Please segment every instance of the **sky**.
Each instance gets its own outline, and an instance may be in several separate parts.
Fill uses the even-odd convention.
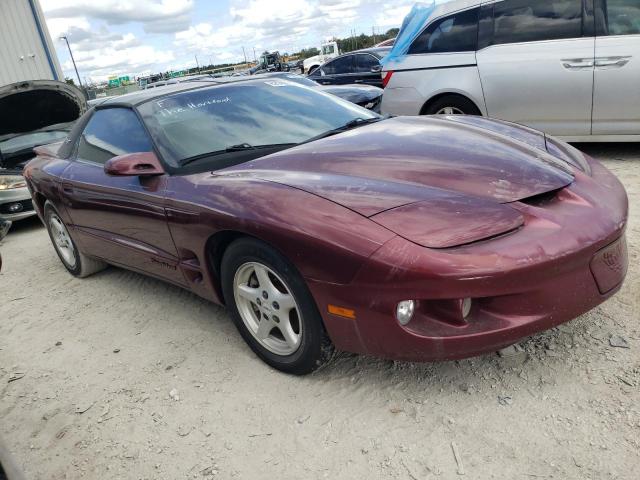
[[[414,1],[404,0],[44,0],[40,1],[65,77],[76,78],[66,46],[59,36],[67,36],[83,81],[101,82],[113,75],[137,76],[172,69],[196,66],[196,55],[200,65],[214,63],[242,61],[244,47],[248,60],[265,50],[285,52],[297,51],[304,47],[319,46],[321,42],[334,36],[347,37],[354,28],[359,33],[371,34],[373,26],[377,33],[399,26]]]

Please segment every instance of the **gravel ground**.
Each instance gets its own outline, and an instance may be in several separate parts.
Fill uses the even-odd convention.
[[[640,465],[640,211],[640,145],[591,145],[582,147],[612,169],[626,185],[632,208],[629,226],[630,270],[624,288],[604,305],[570,323],[523,341],[509,356],[488,355],[464,361],[429,364],[407,364],[345,354],[321,372],[302,378],[283,375],[266,367],[245,346],[224,310],[172,286],[115,267],[85,280],[76,280],[63,270],[38,220],[17,225],[0,246],[4,263],[0,279],[0,435],[28,479],[130,479],[237,478],[241,479],[392,478],[413,480],[466,478],[481,479],[637,479]]]

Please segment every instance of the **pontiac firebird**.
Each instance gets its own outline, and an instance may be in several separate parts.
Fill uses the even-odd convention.
[[[383,117],[332,96],[278,79],[238,79],[225,82],[195,82],[108,99],[82,116],[65,142],[36,149],[37,156],[24,171],[36,207],[63,265],[72,274],[82,278],[111,264],[169,281],[228,308],[241,335],[259,357],[273,367],[289,373],[307,374],[326,362],[335,349],[409,361],[426,361],[462,358],[496,350],[585,313],[615,293],[624,281],[627,265],[625,237],[628,203],[623,186],[604,166],[570,146],[526,127],[472,116]]]

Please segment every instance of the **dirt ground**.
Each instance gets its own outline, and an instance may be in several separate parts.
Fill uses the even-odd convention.
[[[477,479],[638,479],[640,457],[640,145],[581,145],[618,175],[627,188],[632,209],[629,225],[630,269],[624,288],[604,305],[570,323],[521,342],[521,350],[503,358],[495,354],[458,362],[408,364],[344,354],[322,371],[304,378],[283,375],[263,365],[242,341],[224,310],[173,286],[113,267],[85,280],[74,279],[63,268],[38,220],[17,225],[0,246],[4,264],[0,279],[0,436],[29,479],[183,479],[187,478],[258,479],[334,479],[387,478],[415,480],[464,478]]]

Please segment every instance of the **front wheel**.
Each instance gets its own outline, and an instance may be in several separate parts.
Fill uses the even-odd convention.
[[[44,206],[44,214],[45,224],[54,247],[62,263],[69,272],[76,277],[83,278],[106,268],[106,263],[86,256],[79,251],[75,243],[72,239],[66,226],[53,205],[48,200]]]
[[[312,372],[328,361],[334,351],[326,332],[314,300],[301,276],[292,265],[270,246],[253,239],[246,238],[235,241],[225,252],[221,267],[222,286],[225,300],[235,324],[243,338],[256,354],[269,365],[283,372],[302,375]]]
[[[457,95],[448,95],[438,99],[432,103],[422,112],[427,115],[481,115],[481,113],[474,103],[470,100],[464,97]]]

